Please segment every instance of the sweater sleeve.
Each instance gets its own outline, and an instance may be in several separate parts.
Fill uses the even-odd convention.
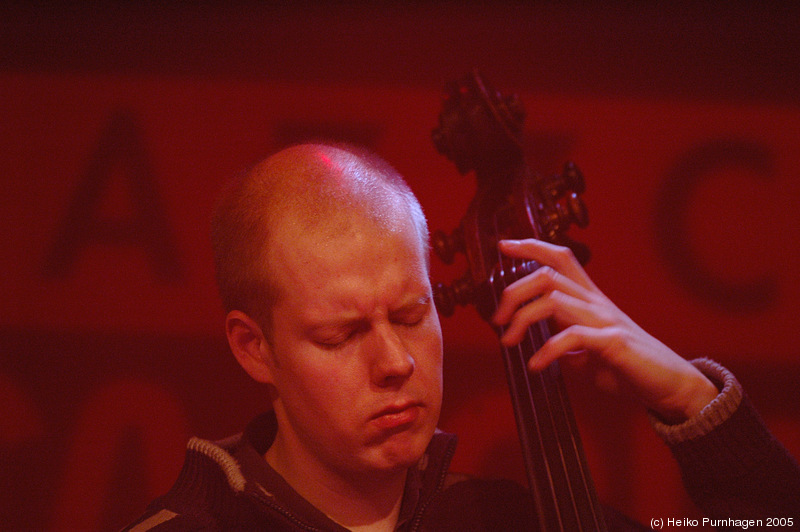
[[[696,504],[710,519],[746,519],[793,518],[795,526],[800,526],[800,469],[796,461],[780,443],[770,434],[739,383],[731,373],[720,365],[706,358],[691,362],[720,388],[720,394],[695,417],[677,425],[666,425],[651,415],[651,421],[655,430],[669,446],[680,467],[685,487]]]

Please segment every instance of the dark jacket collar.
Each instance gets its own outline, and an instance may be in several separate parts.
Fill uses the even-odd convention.
[[[296,492],[264,459],[264,455],[274,440],[278,428],[274,413],[268,412],[259,416],[250,423],[240,438],[219,443],[226,447],[239,464],[242,474],[246,481],[246,491],[251,492],[274,509],[302,520],[312,527],[324,529],[345,530],[337,525]],[[409,529],[420,518],[422,513],[436,493],[442,488],[456,444],[456,436],[437,431],[417,466],[409,470],[397,529]]]

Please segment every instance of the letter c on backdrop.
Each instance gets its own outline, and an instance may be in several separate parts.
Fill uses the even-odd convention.
[[[680,158],[666,177],[660,192],[655,215],[655,231],[656,243],[667,267],[684,287],[695,296],[714,306],[730,312],[758,312],[772,305],[778,297],[778,282],[774,275],[766,274],[747,281],[734,282],[721,279],[703,265],[697,250],[692,248],[689,232],[688,219],[694,193],[698,187],[716,171],[728,168],[740,168],[766,181],[774,179],[775,175],[773,156],[765,146],[750,140],[724,140],[714,140],[694,148]]]

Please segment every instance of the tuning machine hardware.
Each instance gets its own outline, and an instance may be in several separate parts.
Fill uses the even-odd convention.
[[[446,264],[452,264],[457,253],[463,253],[465,249],[463,234],[459,226],[450,236],[440,230],[435,231],[432,235],[431,239],[431,243],[433,250],[440,259]]]
[[[438,312],[444,316],[449,316],[454,313],[456,306],[465,306],[474,303],[476,298],[475,284],[468,274],[462,278],[455,281],[449,286],[439,282],[433,284],[434,303]]]
[[[588,211],[580,196],[585,190],[585,183],[582,173],[574,163],[567,162],[562,173],[539,179],[538,184],[542,201],[539,207],[544,233],[551,239],[555,241],[564,240],[564,235],[572,224],[582,227],[588,226]]]

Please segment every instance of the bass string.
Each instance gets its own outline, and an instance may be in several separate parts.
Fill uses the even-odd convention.
[[[529,377],[538,381],[539,389],[544,400],[544,406],[538,409],[544,413],[539,418],[545,423],[549,423],[550,432],[555,439],[558,456],[557,464],[560,465],[560,472],[568,490],[568,499],[576,522],[580,523],[580,516],[576,503],[576,498],[567,458],[562,440],[563,431],[558,429],[557,414],[561,414],[561,419],[565,419],[568,414],[567,406],[562,395],[558,391],[557,379],[558,362],[554,361],[546,368]],[[532,346],[533,353],[540,349],[549,336],[547,324],[541,321],[527,329],[527,342]],[[527,370],[525,353],[521,345],[517,345],[516,349],[524,364],[523,367]],[[560,517],[559,522],[562,530],[564,530],[564,518]],[[533,408],[537,407],[536,403],[531,396]],[[560,515],[562,506],[556,503]],[[513,262],[516,271],[517,258]],[[551,485],[555,482],[551,480]]]
[[[585,523],[581,518],[582,512],[577,506],[578,500],[584,501],[591,513],[591,519],[595,530],[605,530],[605,523],[599,510],[587,465],[583,458],[583,450],[574,417],[565,388],[558,361],[554,361],[546,368],[538,373],[542,387],[548,399],[547,404],[554,433],[559,436],[558,443],[562,466],[569,485],[572,507],[579,524]],[[528,333],[531,343],[538,349],[549,339],[550,333],[549,328],[544,321],[540,321],[534,326],[528,329]],[[572,452],[567,454],[576,459],[574,467],[570,467],[567,462],[564,451],[564,446],[569,446]],[[541,341],[538,346],[534,341],[534,329],[539,329]],[[558,430],[557,423],[558,419],[563,420],[565,430]],[[582,489],[583,496],[579,499],[574,495],[578,489]],[[554,415],[553,404],[560,410],[560,416]],[[531,269],[525,268],[526,274],[537,269],[538,265]],[[562,442],[562,437],[566,431],[566,443]],[[554,400],[550,401],[552,393]]]
[[[556,496],[556,490],[551,464],[543,439],[539,437],[537,441],[540,456],[545,467],[552,507],[555,512],[560,531],[566,529],[562,518],[560,508]],[[497,249],[497,271],[500,290],[496,288],[494,275],[490,280],[495,310],[499,305],[499,295],[508,285],[509,276],[505,269],[505,261],[498,247]],[[539,412],[533,398],[533,393],[530,386],[530,377],[522,379],[533,419],[532,420],[540,434],[543,427]],[[521,345],[517,345],[512,352],[508,347],[503,346],[504,355],[510,360],[514,360],[522,372],[526,371],[526,358]],[[498,218],[494,217],[494,236],[493,241],[498,242],[500,233],[497,223]],[[541,529],[545,530],[550,527],[544,520],[546,516],[540,513],[539,517]],[[535,488],[534,484],[539,480],[535,478],[531,478],[531,489]],[[529,338],[531,345],[535,347],[534,340],[529,331]],[[512,268],[516,269],[516,261],[513,261]],[[530,470],[529,475],[534,476],[534,472]],[[501,328],[501,334],[505,331]],[[526,431],[521,428],[521,432]],[[538,496],[542,494],[534,494]]]
[[[569,486],[570,500],[574,514],[578,523],[584,525],[584,515],[578,505],[579,501],[587,503],[591,514],[591,519],[597,530],[600,525],[600,520],[596,507],[589,475],[585,468],[580,441],[561,377],[559,361],[555,361],[538,374],[547,398],[548,411],[554,432],[558,438],[558,447],[565,478]],[[546,325],[539,321],[540,328],[546,332]],[[580,497],[575,496],[579,489],[583,490]],[[575,458],[571,466],[568,462],[569,458]],[[560,416],[556,415],[555,409],[560,409]],[[569,447],[572,452],[566,452],[564,447]],[[563,422],[560,430],[558,426],[559,420]],[[533,334],[532,329],[529,334]]]
[[[578,477],[576,483],[580,483],[586,496],[582,500],[587,501],[591,514],[591,518],[594,524],[596,530],[605,530],[605,523],[598,507],[587,465],[584,459],[582,459],[583,452],[576,424],[572,415],[572,411],[569,405],[563,381],[559,379],[556,384],[555,389],[559,399],[558,402],[561,406],[569,437],[569,443],[573,452],[572,456],[576,457],[576,472]],[[559,367],[554,369],[560,372]],[[580,511],[576,508],[576,514]],[[572,501],[577,501],[574,497]]]
[[[545,401],[545,412],[542,416],[533,398],[533,394],[530,384],[526,387],[529,402],[537,427],[541,433],[542,428],[541,423],[548,421],[555,437],[558,451],[558,459],[569,493],[569,498],[577,523],[582,523],[575,493],[577,487],[572,484],[580,484],[584,491],[584,500],[589,501],[593,521],[599,528],[600,520],[594,502],[590,480],[581,456],[580,442],[574,423],[570,422],[571,410],[563,387],[559,381],[559,370],[557,362],[555,362],[536,375]],[[533,261],[526,262],[515,259],[511,260],[510,273],[505,270],[505,262],[498,248],[499,281],[502,289],[506,288],[511,280],[523,277],[538,267]],[[550,338],[547,324],[541,320],[527,330],[527,340],[535,352]],[[556,492],[551,461],[547,459],[547,452],[540,437],[539,449],[545,464],[551,493],[555,500]],[[574,469],[568,465],[564,445],[571,447],[572,455],[577,457],[577,479],[569,472]],[[526,355],[521,343],[513,349],[521,368],[526,371]],[[564,531],[564,523],[558,501],[552,500],[557,517],[560,529]],[[562,442],[564,430],[558,428],[556,409],[560,414],[560,419],[565,420],[567,443]],[[496,309],[498,304],[498,290],[493,286],[493,293]],[[495,236],[499,234],[495,218]],[[511,356],[508,349],[504,347],[507,356]],[[530,375],[525,381],[529,384]]]

